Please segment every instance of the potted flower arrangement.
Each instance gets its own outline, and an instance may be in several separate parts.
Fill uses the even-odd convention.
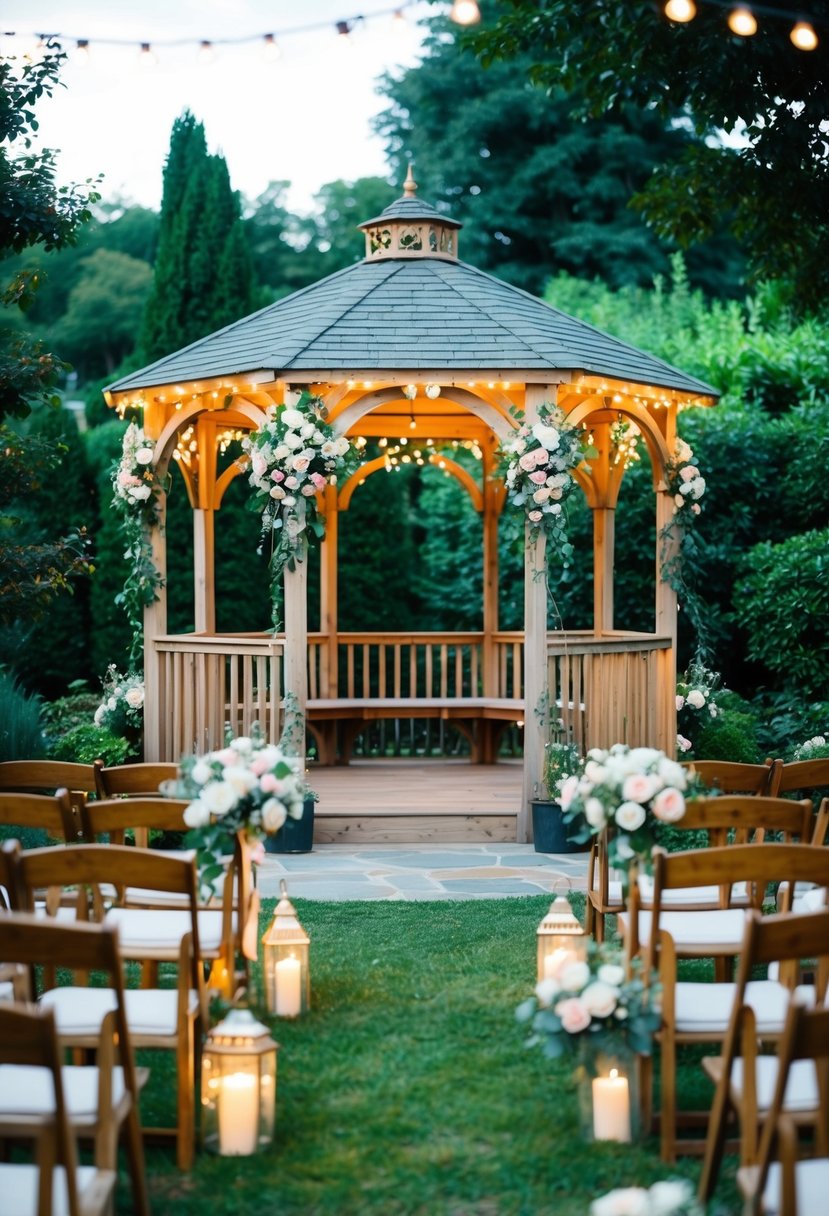
[[[95,711],[93,720],[96,727],[108,730],[114,735],[128,741],[130,757],[142,755],[143,731],[143,712],[145,696],[144,680],[140,673],[132,672],[123,675],[118,672],[114,664],[110,664],[102,681],[103,693],[102,701]]]
[[[584,761],[575,743],[553,740],[545,746],[543,782],[538,797],[531,801],[534,847],[536,852],[551,853],[571,853],[585,850],[584,839],[577,841],[571,838],[579,825],[565,823],[563,810],[558,799],[561,787],[566,780],[583,772]]]
[[[589,1138],[629,1140],[637,1133],[638,1100],[635,1091],[636,1077],[635,1054],[650,1054],[654,1035],[661,1023],[658,985],[645,982],[637,970],[626,971],[621,950],[589,942],[586,959],[578,961],[563,959],[560,970],[538,981],[533,995],[516,1008],[516,1020],[531,1027],[527,1046],[540,1045],[546,1058],[555,1059],[569,1054],[575,1059],[583,1134]]]
[[[236,832],[244,832],[249,839],[260,842],[281,829],[288,818],[298,819],[302,816],[305,789],[300,760],[287,754],[277,745],[266,742],[257,728],[249,736],[230,738],[224,748],[204,754],[185,757],[180,763],[181,776],[171,793],[191,800],[184,813],[184,821],[190,829],[185,842],[198,851],[200,879],[203,886],[210,887],[223,872],[222,858],[232,851]]]
[[[720,682],[719,674],[710,670],[698,659],[694,659],[677,681],[676,704],[678,723],[677,751],[683,755],[692,751],[695,745],[696,738],[708,720],[717,717],[720,711],[715,699],[715,695]]]
[[[689,775],[681,765],[656,749],[616,744],[608,750],[592,749],[588,752],[583,772],[567,779],[562,785],[559,798],[569,822],[583,815],[585,827],[581,830],[588,838],[609,829],[608,856],[611,866],[622,871],[625,877],[634,859],[648,873],[651,869],[651,855],[659,825],[676,823],[685,814],[685,795],[689,788]]]

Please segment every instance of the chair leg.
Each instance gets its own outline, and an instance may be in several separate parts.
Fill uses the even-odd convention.
[[[639,1055],[637,1059],[639,1085],[641,1126],[643,1135],[650,1135],[653,1129],[653,1059],[651,1055]]]
[[[125,1146],[132,1183],[134,1216],[150,1216],[150,1210],[148,1194],[143,1141],[137,1108],[134,1106],[127,1117]]]
[[[726,1143],[726,1128],[729,1106],[728,1089],[729,1077],[728,1070],[724,1069],[722,1077],[715,1090],[707,1132],[703,1161],[698,1188],[698,1197],[702,1203],[706,1203],[713,1195],[719,1174]]]
[[[660,1117],[661,1158],[664,1163],[674,1164],[676,1157],[676,1044],[672,1037],[663,1031],[661,1050],[661,1071],[660,1086],[661,1092]]]
[[[177,1164],[180,1170],[191,1170],[194,1159],[195,1119],[195,1038],[193,1021],[188,1021],[185,1044],[180,1044],[177,1053],[177,1135],[176,1139],[177,1155]]]

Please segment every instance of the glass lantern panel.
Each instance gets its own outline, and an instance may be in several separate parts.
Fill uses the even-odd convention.
[[[267,1008],[270,1012],[283,1017],[295,1017],[307,1011],[310,1006],[310,981],[308,944],[286,943],[272,944],[266,943],[264,948],[265,991]]]
[[[247,1055],[233,1052],[229,1053],[211,1052],[208,1047],[203,1057],[202,1080],[203,1127],[206,1146],[224,1156],[248,1156],[272,1139],[273,1132],[276,1080],[276,1051]]]

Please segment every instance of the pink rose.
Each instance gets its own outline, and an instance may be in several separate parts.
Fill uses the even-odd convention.
[[[325,489],[326,483],[326,479],[322,474],[314,472],[310,475],[310,479],[316,489],[321,490]]]
[[[254,864],[261,864],[265,859],[266,853],[263,841],[257,840],[255,844],[251,847],[249,855],[250,861]]]
[[[568,810],[579,787],[579,780],[577,776],[569,776],[562,782],[557,799],[562,810]]]
[[[677,788],[668,787],[659,792],[653,801],[652,808],[654,815],[663,822],[675,822],[682,818],[685,812],[685,800],[683,795]]]
[[[274,482],[278,483],[282,482],[285,478],[285,474],[280,470],[274,469],[271,474],[271,478]]]
[[[519,459],[519,467],[526,472],[532,472],[536,467],[535,453],[529,452],[522,455]]]
[[[537,470],[529,474],[529,480],[538,485],[544,485],[546,482],[546,473],[540,470]]]
[[[580,999],[573,997],[559,1002],[555,1007],[554,1013],[561,1019],[563,1029],[569,1034],[577,1034],[587,1029],[591,1021],[591,1015]]]
[[[680,695],[676,695],[676,708],[678,712],[684,707],[685,701],[684,697]]]
[[[645,803],[651,798],[662,783],[659,779],[650,775],[635,773],[625,778],[622,788],[622,795],[625,800],[640,803]]]
[[[250,764],[250,769],[257,777],[261,777],[267,770],[269,766],[269,762],[267,758],[261,755],[254,757]]]
[[[259,782],[261,790],[266,793],[274,793],[279,783],[278,780],[274,774],[269,772],[262,774]]]
[[[535,450],[534,457],[536,466],[546,465],[549,457],[548,452],[544,447]]]
[[[232,748],[228,747],[218,751],[213,754],[213,758],[219,762],[223,767],[234,766],[238,764],[240,759],[239,754]]]
[[[535,523],[541,521],[543,517],[543,513],[538,510],[533,510],[528,513],[528,517],[530,521]]]

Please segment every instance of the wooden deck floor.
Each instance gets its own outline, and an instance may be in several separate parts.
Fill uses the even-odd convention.
[[[522,761],[505,761],[494,765],[475,765],[467,761],[384,759],[353,762],[347,766],[310,768],[309,782],[319,795],[315,820],[315,841],[322,843],[429,843],[514,841],[522,788]]]

